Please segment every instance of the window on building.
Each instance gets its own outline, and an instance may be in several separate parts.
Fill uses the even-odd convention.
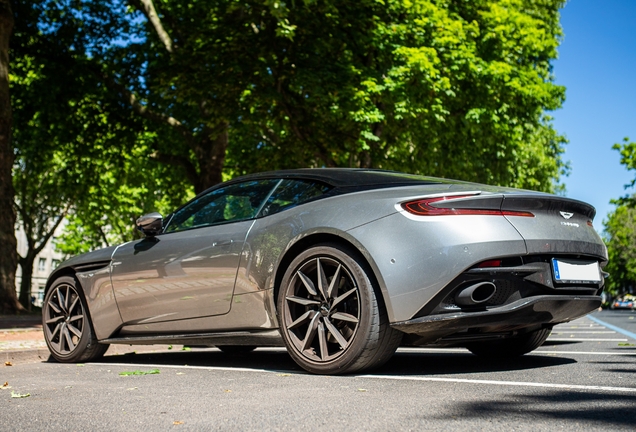
[[[40,258],[38,264],[38,271],[42,272],[45,271],[46,267],[46,258]]]
[[[59,266],[60,262],[60,260],[54,259],[52,261],[51,267],[52,265],[52,270],[57,268]]]

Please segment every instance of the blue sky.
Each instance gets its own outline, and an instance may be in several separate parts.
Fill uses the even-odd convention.
[[[565,36],[559,49],[559,59],[554,62],[555,83],[566,86],[566,100],[562,108],[552,113],[556,130],[570,139],[563,159],[571,161],[571,175],[562,179],[566,186],[568,197],[585,201],[595,206],[598,212],[593,225],[600,233],[603,229],[602,222],[613,208],[609,201],[628,193],[623,187],[636,176],[636,172],[629,172],[621,165],[619,152],[610,148],[627,136],[636,142],[636,0],[570,0],[561,11],[561,22]]]

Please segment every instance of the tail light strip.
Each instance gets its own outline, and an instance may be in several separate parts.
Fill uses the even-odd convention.
[[[433,204],[443,202],[459,200],[465,198],[474,197],[474,195],[456,195],[454,196],[446,196],[422,199],[401,204],[403,209],[412,214],[419,216],[436,216],[459,215],[483,215],[506,216],[535,217],[533,213],[525,211],[518,211],[504,210],[493,208],[482,208],[462,207],[462,204],[475,204],[475,200],[465,200],[457,202],[457,206],[449,207],[436,206]]]

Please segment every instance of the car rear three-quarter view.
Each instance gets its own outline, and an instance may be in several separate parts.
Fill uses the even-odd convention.
[[[56,269],[48,281],[43,312],[45,336],[53,357],[60,361],[85,361],[99,357],[110,343],[142,344],[169,343],[215,346],[228,353],[247,352],[260,346],[285,346],[291,356],[304,370],[325,374],[351,373],[376,368],[387,362],[399,346],[464,346],[477,355],[495,357],[523,355],[544,343],[554,325],[582,316],[600,307],[607,250],[592,225],[595,210],[585,203],[548,194],[376,170],[346,169],[305,169],[261,173],[239,178],[207,190],[164,219],[157,212],[140,218],[137,225],[146,238],[72,258]]]

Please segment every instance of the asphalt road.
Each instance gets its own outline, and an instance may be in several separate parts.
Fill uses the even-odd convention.
[[[283,350],[260,349],[248,355],[230,356],[213,349],[172,352],[165,354],[138,354],[108,357],[105,362],[86,364],[26,363],[0,367],[0,385],[8,383],[0,392],[0,430],[14,431],[65,430],[464,430],[580,430],[587,427],[596,430],[634,430],[636,423],[636,311],[604,311],[555,328],[546,344],[533,353],[510,362],[492,362],[481,360],[462,349],[401,349],[385,367],[368,375],[330,377],[309,375],[300,370]],[[125,372],[148,372],[158,370],[157,374],[122,376]]]

